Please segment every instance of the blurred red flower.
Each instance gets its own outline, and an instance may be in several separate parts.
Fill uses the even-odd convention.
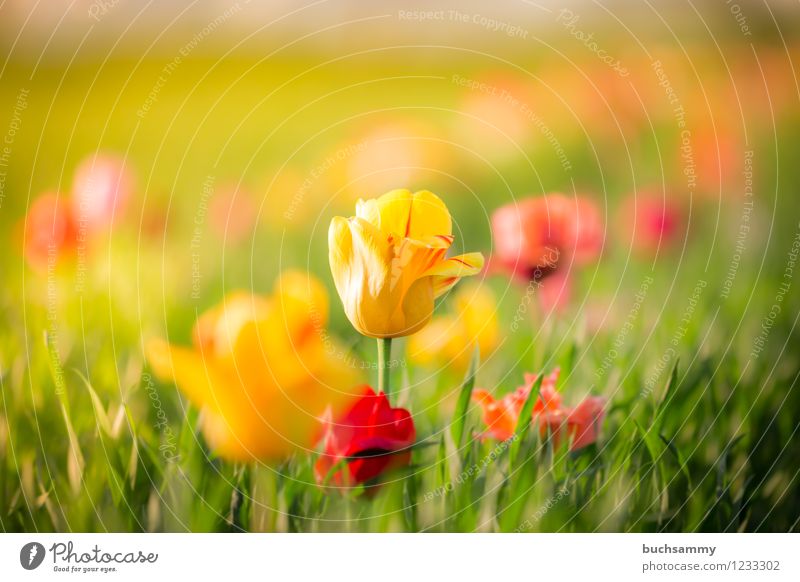
[[[580,197],[570,198],[561,194],[550,194],[543,197],[528,198],[503,206],[495,211],[491,220],[495,253],[491,260],[491,269],[509,274],[520,280],[542,282],[540,299],[545,309],[564,306],[568,300],[571,287],[569,274],[573,265],[582,265],[598,258],[603,242],[603,225],[599,210],[591,199]]]
[[[400,408],[392,408],[384,392],[377,394],[368,386],[364,386],[364,393],[347,412],[337,419],[327,418],[324,422],[322,441],[324,450],[314,466],[316,480],[322,485],[333,466],[347,458],[347,466],[334,474],[332,480],[337,485],[352,486],[370,481],[386,471],[406,466],[410,463],[411,455],[410,446],[415,442],[416,434],[413,419],[407,410]]]
[[[30,265],[39,270],[45,270],[50,262],[54,264],[64,255],[72,253],[77,245],[77,225],[70,206],[63,195],[56,193],[47,193],[40,196],[31,204],[24,222],[24,254]]]
[[[622,232],[627,233],[628,238],[625,242],[630,242],[637,251],[650,254],[655,254],[661,249],[672,245],[676,242],[682,226],[682,211],[676,203],[657,193],[646,191],[630,195],[621,207],[621,222]]]
[[[573,451],[580,449],[596,441],[605,413],[605,400],[600,397],[587,397],[575,408],[566,407],[562,403],[561,395],[554,389],[561,371],[557,367],[552,373],[543,379],[538,398],[534,405],[532,416],[533,422],[538,424],[541,436],[545,438],[550,435],[556,448],[566,439]],[[485,435],[503,441],[513,437],[520,414],[533,386],[538,379],[538,375],[525,373],[525,384],[496,401],[487,390],[475,390],[472,397],[483,409],[483,420],[487,427]]]
[[[132,191],[133,180],[122,159],[110,154],[93,154],[87,158],[76,168],[71,195],[56,193],[46,193],[33,202],[24,221],[24,253],[29,263],[36,269],[44,270],[50,263],[54,263],[75,250],[79,243],[90,243],[92,234],[110,226],[114,218],[122,212]]]

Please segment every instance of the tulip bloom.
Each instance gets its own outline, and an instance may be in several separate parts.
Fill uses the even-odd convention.
[[[461,277],[477,274],[484,265],[481,253],[471,253],[446,259],[446,254],[453,241],[451,217],[444,203],[433,193],[425,191],[394,190],[376,199],[358,200],[355,217],[334,217],[329,229],[329,260],[336,288],[343,303],[345,312],[352,325],[362,334],[378,338],[391,338],[409,335],[423,328],[431,318],[435,299],[454,286]]]
[[[318,483],[323,484],[334,466],[343,460],[347,460],[346,467],[332,475],[332,481],[338,485],[352,486],[373,480],[386,471],[410,465],[411,449],[416,436],[413,420],[409,412],[401,408],[392,408],[384,392],[377,394],[368,386],[361,386],[362,395],[345,414],[335,420],[329,416],[325,421],[322,441],[323,451],[313,468]]]
[[[534,405],[532,416],[534,425],[538,424],[542,439],[551,436],[555,449],[566,439],[570,444],[570,449],[574,451],[582,448],[596,441],[605,413],[605,399],[598,397],[586,397],[576,408],[570,408],[563,405],[561,396],[555,388],[560,372],[558,368],[542,380],[539,396]],[[483,409],[483,420],[487,427],[486,435],[504,441],[512,438],[523,407],[533,386],[538,379],[538,375],[525,374],[525,384],[497,401],[485,390],[475,390],[472,397]]]
[[[30,265],[36,269],[45,270],[50,262],[54,263],[61,257],[74,251],[77,245],[78,238],[77,224],[70,207],[64,196],[56,193],[48,193],[39,197],[31,204],[24,223],[24,254]]]
[[[357,372],[334,356],[338,351],[323,327],[327,318],[327,296],[320,282],[303,272],[287,272],[277,280],[273,296],[263,297],[241,292],[229,296],[222,305],[203,314],[194,326],[192,348],[173,346],[162,340],[151,340],[147,345],[147,357],[156,375],[167,381],[174,381],[190,400],[203,411],[203,432],[211,448],[220,455],[231,460],[246,461],[256,459],[281,460],[296,450],[310,447],[318,434],[319,421],[329,406],[338,411],[356,396],[354,389],[359,380]]]
[[[468,285],[459,289],[454,298],[454,314],[435,317],[428,326],[410,337],[407,350],[409,358],[419,364],[426,365],[436,362],[442,365],[453,364],[459,369],[466,369],[472,356],[473,346],[477,345],[482,359],[486,358],[498,344],[500,335],[497,317],[497,300],[488,286]]]
[[[73,211],[81,226],[86,228],[89,232],[97,232],[109,227],[114,217],[122,214],[133,189],[133,180],[124,160],[111,155],[98,154],[90,157],[81,162],[75,172],[72,195]]]
[[[570,198],[560,194],[552,194],[544,197],[529,198],[504,206],[495,211],[492,217],[492,228],[495,251],[492,261],[492,269],[506,272],[520,280],[542,282],[543,291],[539,295],[545,308],[559,307],[567,301],[571,287],[569,271],[572,265],[581,265],[596,259],[602,247],[603,239],[603,228],[599,210],[592,201],[586,198]]]
[[[621,210],[621,217],[623,232],[627,232],[631,242],[636,250],[649,254],[656,254],[660,248],[671,246],[676,242],[681,222],[681,211],[675,203],[662,196],[650,193],[637,193],[629,197],[624,203]]]

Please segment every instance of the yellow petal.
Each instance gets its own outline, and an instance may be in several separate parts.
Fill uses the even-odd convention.
[[[421,365],[428,365],[435,361],[440,361],[445,364],[454,354],[451,346],[455,343],[460,343],[463,339],[462,335],[463,330],[460,324],[454,317],[442,316],[434,319],[424,328],[410,337],[408,341],[407,353],[410,360]]]
[[[375,199],[365,201],[359,200],[357,204],[356,216],[368,222],[380,230],[397,238],[411,238],[432,244],[437,236],[450,237],[452,233],[452,221],[448,210],[443,201],[433,193],[425,190],[413,193],[406,189],[397,189],[389,192]]]
[[[407,239],[400,239],[390,243],[385,234],[363,218],[356,217],[349,220],[333,219],[329,236],[331,270],[348,319],[359,332],[370,337],[400,337],[414,332],[429,320],[433,309],[433,298],[432,278],[422,276],[440,261],[447,249]],[[347,256],[343,250],[349,250]]]
[[[432,281],[428,277],[419,279],[412,284],[404,294],[400,305],[392,314],[389,328],[383,337],[402,337],[415,333],[424,327],[429,321],[433,313],[434,305],[434,295]]]
[[[470,339],[470,343],[478,343],[482,358],[487,356],[496,346],[499,340],[499,332],[497,320],[497,302],[493,292],[485,285],[471,284],[459,289],[453,304],[464,327],[464,335]]]
[[[337,271],[344,269],[349,269],[349,265],[353,258],[353,245],[352,234],[348,219],[336,216],[332,220],[329,229],[328,237],[329,255],[329,261],[336,282],[337,278]]]
[[[479,272],[483,265],[483,256],[477,252],[450,259],[443,258],[453,241],[451,219],[445,204],[430,191],[394,190],[376,199],[358,201],[355,217],[348,220],[339,217],[332,221],[329,233],[329,259],[335,283],[349,320],[362,334],[374,337],[397,337],[413,333],[429,322],[433,309],[433,300],[455,284],[458,278]]]
[[[243,325],[252,320],[265,317],[271,308],[269,300],[263,297],[242,291],[236,291],[226,296],[220,305],[207,311],[199,317],[193,329],[193,343],[205,356],[222,356],[231,352],[236,341],[237,336]]]
[[[439,297],[454,286],[460,278],[474,275],[479,273],[483,267],[484,263],[484,259],[482,254],[478,252],[473,252],[447,259],[439,263],[425,273],[425,276],[432,276],[434,293],[435,297]]]
[[[275,294],[279,308],[277,314],[294,346],[305,341],[309,334],[322,330],[327,322],[329,306],[327,293],[321,282],[315,277],[304,271],[293,270],[284,272],[275,283]]]
[[[391,247],[383,234],[375,226],[363,219],[356,217],[351,219],[333,218],[329,233],[329,259],[335,285],[343,304],[346,315],[352,324],[363,334],[375,336],[387,329],[392,307],[389,277],[393,253]]]
[[[363,380],[357,368],[352,366],[345,352],[323,329],[328,309],[326,292],[319,281],[303,272],[287,272],[276,282],[274,296],[267,298],[241,294],[228,297],[224,303],[200,317],[195,329],[197,350],[173,346],[162,340],[151,340],[146,343],[146,354],[155,375],[165,380],[173,381],[202,412],[202,427],[206,440],[217,453],[229,459],[247,461],[257,458],[272,460],[282,459],[298,449],[310,449],[313,445],[320,419],[326,409],[340,410],[356,397]]]
[[[389,243],[381,232],[368,222],[359,218],[344,219],[336,216],[332,222],[329,232],[330,264],[337,290],[342,298],[350,294],[348,291],[350,287],[354,287],[352,292],[357,295],[365,290],[376,297],[385,286],[388,279],[392,253]]]
[[[204,358],[196,351],[181,347],[172,345],[162,339],[150,339],[145,346],[145,355],[156,377],[165,382],[174,382],[186,395],[194,405],[200,408],[209,406],[216,410],[219,410],[219,401],[216,397],[214,386],[224,386],[227,378],[226,372],[214,364],[212,357]]]

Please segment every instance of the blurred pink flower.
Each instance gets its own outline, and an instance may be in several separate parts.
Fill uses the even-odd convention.
[[[225,240],[227,244],[234,245],[252,236],[257,214],[257,209],[252,194],[248,191],[235,185],[229,185],[221,188],[215,192],[209,204],[210,225],[212,230],[220,240]]]
[[[79,164],[75,172],[72,194],[73,213],[80,229],[86,229],[89,233],[98,232],[110,227],[113,219],[122,215],[133,189],[133,178],[126,165],[125,160],[114,155],[97,153],[88,157]]]
[[[520,281],[534,281],[541,283],[539,296],[543,307],[548,310],[565,306],[569,299],[571,288],[571,270],[573,265],[578,266],[593,261],[599,256],[603,242],[603,225],[599,210],[591,199],[580,197],[570,198],[561,194],[550,194],[543,197],[531,197],[504,206],[495,211],[491,220],[494,244],[494,255],[490,261],[491,271],[508,273]]]
[[[681,234],[683,218],[681,209],[678,204],[662,195],[652,191],[643,191],[638,193],[630,195],[623,203],[620,210],[620,231],[625,238],[625,244],[631,243],[637,251],[650,254],[654,254],[663,248],[674,245]]]

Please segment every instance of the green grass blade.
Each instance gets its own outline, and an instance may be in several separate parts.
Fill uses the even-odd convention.
[[[106,411],[98,395],[92,386],[90,382],[80,371],[76,370],[75,372],[84,383],[90,395],[95,414],[96,420],[99,427],[107,436],[112,437],[112,427]]]
[[[475,383],[475,378],[480,358],[479,350],[477,345],[474,345],[473,354],[460,392],[452,425],[452,434],[456,448],[460,449],[463,444],[467,414],[471,397]]]
[[[651,425],[655,426],[660,430],[663,424],[666,409],[670,404],[674,396],[678,382],[678,368],[681,358],[677,358],[673,367],[667,384],[654,410]]]
[[[512,470],[516,466],[517,460],[522,444],[525,440],[530,430],[532,422],[532,415],[535,403],[538,398],[544,374],[540,373],[533,385],[520,413],[515,430],[509,453],[509,463]]]

